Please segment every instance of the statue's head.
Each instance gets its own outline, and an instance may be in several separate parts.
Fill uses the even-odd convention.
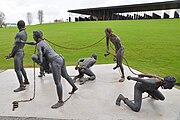
[[[96,60],[97,58],[97,54],[95,52],[93,55],[92,53],[92,57]]]
[[[19,20],[21,21],[18,21],[17,26],[19,29],[24,28],[25,28],[25,22],[23,20]]]
[[[162,85],[164,89],[172,89],[174,87],[176,80],[173,76],[165,76],[164,79],[163,85]]]
[[[43,33],[39,30],[34,30],[33,33],[33,37],[36,42],[37,42],[39,38],[42,39],[43,35]]]
[[[106,28],[105,30],[105,34],[108,35],[108,36],[112,34],[112,29],[110,28]]]

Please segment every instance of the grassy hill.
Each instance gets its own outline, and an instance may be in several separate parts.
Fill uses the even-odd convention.
[[[105,36],[104,31],[105,27],[111,27],[115,34],[116,34],[120,37],[121,41],[125,48],[125,57],[128,61],[130,66],[144,73],[153,74],[158,75],[162,77],[166,75],[170,75],[175,76],[179,83],[180,83],[180,33],[180,19],[162,19],[158,20],[130,20],[122,21],[124,20],[112,21],[104,21],[82,22],[60,23],[52,23],[40,25],[26,26],[26,29],[28,33],[28,41],[33,41],[32,31],[38,29],[43,31],[45,38],[59,45],[72,48],[78,48],[87,46],[92,44],[96,42]],[[104,57],[105,49],[105,39],[93,47],[82,50],[68,50],[52,45],[52,46],[56,51],[64,56],[66,60],[66,65],[75,65],[78,59],[90,56],[93,53],[97,53],[98,57],[97,64],[102,64],[113,63],[112,56]],[[18,30],[16,27],[11,27],[7,28],[0,28],[0,69],[6,69],[13,68],[13,59],[5,60],[4,57],[10,53],[13,46],[14,38],[15,35]],[[34,47],[26,45],[25,48],[25,56],[24,61],[25,67],[32,67],[33,63],[31,57],[34,52]],[[124,64],[126,64],[124,60]]]

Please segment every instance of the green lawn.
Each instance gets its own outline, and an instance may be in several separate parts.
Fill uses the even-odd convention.
[[[125,57],[128,61],[130,66],[144,73],[153,74],[163,77],[166,75],[171,75],[175,77],[180,84],[180,29],[180,19],[161,19],[159,20],[130,20],[122,21],[124,20],[112,21],[104,21],[82,22],[60,23],[52,23],[40,25],[28,26],[26,28],[28,35],[28,41],[33,41],[32,35],[32,31],[38,29],[42,30],[44,34],[44,38],[48,39],[57,44],[62,46],[74,48],[78,48],[93,44],[105,36],[104,31],[105,27],[111,27],[115,33],[119,36],[125,48]],[[65,57],[67,65],[75,65],[78,59],[82,57],[88,57],[93,53],[97,53],[98,57],[97,64],[113,63],[112,56],[104,57],[105,49],[105,39],[93,47],[87,49],[74,51],[64,49],[51,45],[57,52],[62,54]],[[6,69],[13,68],[13,59],[7,60],[3,59],[5,55],[8,55],[13,47],[14,37],[18,29],[15,27],[10,27],[8,28],[0,28],[0,35],[0,69]],[[24,61],[25,67],[32,67],[33,65],[31,57],[34,52],[34,47],[26,45],[25,48],[25,56]],[[124,64],[126,64],[124,60]]]

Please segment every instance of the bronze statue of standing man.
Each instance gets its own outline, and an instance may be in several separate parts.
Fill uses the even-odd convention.
[[[107,28],[105,29],[106,39],[106,52],[109,53],[109,40],[112,42],[115,48],[115,54],[117,65],[112,69],[114,70],[119,67],[120,67],[120,68],[122,75],[120,80],[119,81],[119,82],[123,82],[125,80],[124,69],[122,63],[123,58],[124,54],[124,48],[121,42],[119,37],[113,33],[111,28]]]
[[[14,67],[17,77],[19,81],[20,86],[16,89],[15,88],[14,92],[19,92],[25,90],[26,85],[30,84],[29,83],[26,72],[23,66],[24,50],[24,48],[25,44],[19,42],[22,41],[27,41],[27,34],[25,30],[25,22],[23,20],[19,20],[21,21],[18,21],[17,26],[19,30],[20,31],[16,34],[15,38],[14,45],[11,52],[7,57],[6,55],[6,59],[12,58],[13,56],[14,60]],[[24,81],[23,79],[24,76]]]

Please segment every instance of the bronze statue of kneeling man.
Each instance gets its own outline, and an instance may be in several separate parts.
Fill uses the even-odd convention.
[[[128,76],[127,78],[128,80],[132,80],[137,81],[134,87],[134,103],[130,100],[127,98],[125,98],[121,93],[118,97],[116,101],[116,105],[120,106],[120,103],[122,99],[126,105],[130,107],[133,111],[138,112],[140,111],[142,100],[142,93],[146,92],[147,94],[148,92],[148,96],[150,96],[156,100],[164,100],[165,98],[162,93],[157,89],[160,87],[162,87],[164,89],[172,89],[174,87],[176,80],[174,77],[170,76],[163,77],[165,78],[163,80],[162,78],[152,75],[145,74],[141,74],[137,76],[139,77],[134,77]],[[147,78],[144,78],[145,77]],[[145,79],[142,79],[143,78]]]
[[[97,59],[97,55],[96,54],[92,54],[92,56],[88,58],[81,58],[79,59],[75,68],[75,70],[78,70],[79,72],[79,74],[73,78],[73,80],[75,83],[77,78],[78,79],[79,77],[80,85],[81,85],[85,83],[87,81],[91,81],[95,80],[96,76],[95,75],[91,70],[90,68],[95,64]],[[85,75],[87,75],[90,77],[86,78],[82,77]]]

